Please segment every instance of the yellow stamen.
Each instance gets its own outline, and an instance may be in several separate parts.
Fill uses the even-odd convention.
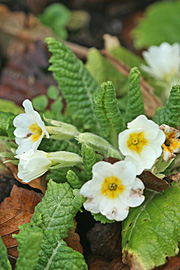
[[[144,133],[143,131],[139,133],[136,133],[136,132],[129,135],[129,139],[127,141],[127,146],[132,152],[133,150],[136,151],[139,155],[143,149],[144,146],[148,144],[148,140],[144,138]]]
[[[38,140],[41,136],[43,132],[41,128],[39,127],[37,123],[33,123],[29,128],[32,132],[31,138],[32,142],[34,142]]]
[[[166,138],[165,142],[162,146],[164,149],[164,151],[173,153],[174,151],[175,150],[180,147],[180,142],[176,139],[176,135],[175,132],[171,131],[173,132],[166,133],[165,131]]]
[[[101,192],[103,196],[107,196],[109,199],[113,199],[117,198],[120,194],[122,194],[125,188],[125,187],[122,183],[122,182],[118,177],[114,176],[109,176],[111,177],[105,177],[101,187]]]

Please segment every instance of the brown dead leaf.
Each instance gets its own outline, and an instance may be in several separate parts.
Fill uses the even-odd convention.
[[[68,246],[77,251],[81,253],[82,255],[83,253],[83,248],[80,242],[80,240],[79,233],[78,235],[75,231],[77,224],[75,220],[75,225],[74,227],[69,229],[68,233],[68,237],[64,238],[64,240]]]
[[[109,262],[107,259],[101,256],[93,255],[92,255],[88,258],[87,259],[88,270],[108,270]]]
[[[180,179],[180,173],[178,172],[176,173],[174,173],[170,175],[166,175],[165,179],[169,182],[176,181],[174,182],[178,183]]]
[[[164,180],[159,178],[154,175],[149,171],[145,171],[140,175],[137,177],[140,178],[144,184],[148,189],[150,189],[154,190],[158,192],[164,191],[169,187],[170,187],[169,183]]]
[[[17,166],[11,163],[6,163],[6,165],[11,171],[16,180],[17,180],[21,183],[23,184],[27,184],[33,188],[35,188],[41,190],[44,194],[47,188],[47,181],[46,181],[44,176],[41,176],[33,180],[28,183],[23,182],[19,177],[18,179],[17,172],[18,174],[18,170]]]
[[[109,266],[109,270],[128,270],[131,268],[127,265],[126,265],[122,262],[122,258],[120,257],[118,257],[113,260],[112,261]]]
[[[0,234],[5,245],[8,251],[8,255],[12,257],[17,258],[18,254],[17,249],[17,243],[16,239],[12,238],[12,234],[16,234],[19,230],[19,226],[25,223],[29,222],[33,214],[35,206],[40,202],[43,196],[43,195],[32,190],[28,190],[23,188],[18,187],[14,185],[10,195],[10,197],[5,198],[3,202],[0,205]]]
[[[102,255],[109,259],[112,259],[117,257],[121,255],[121,223],[114,222],[116,223],[108,224],[95,223],[94,227],[87,233],[87,238],[90,242],[91,248],[92,253],[98,255]]]

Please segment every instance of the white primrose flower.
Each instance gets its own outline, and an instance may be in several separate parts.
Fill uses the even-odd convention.
[[[49,170],[50,166],[52,165],[52,161],[48,158],[48,153],[38,150],[36,152],[30,155],[26,153],[16,157],[20,159],[18,166],[18,172],[17,176],[24,182],[27,183],[37,178],[42,175]]]
[[[26,99],[23,103],[24,108],[26,113],[22,113],[15,117],[14,121],[13,123],[16,128],[14,132],[15,138],[15,140],[18,145],[18,147],[16,151],[17,155],[20,155],[29,151],[32,153],[36,151],[44,135],[49,139],[49,135],[45,127],[44,123],[41,119],[40,115],[33,109],[32,104],[30,100]]]
[[[119,134],[119,148],[121,152],[125,157],[125,160],[133,162],[136,166],[137,170],[137,175],[141,174],[144,169],[151,169],[157,158],[161,155],[162,151],[162,145],[165,140],[165,135],[163,131],[159,129],[159,126],[151,120],[148,120],[146,116],[140,115],[126,126],[129,128]]]
[[[27,183],[37,178],[45,173],[51,168],[61,168],[74,166],[78,164],[82,163],[82,158],[77,154],[71,152],[61,151],[47,153],[43,151],[37,150],[33,153],[31,152],[27,152],[21,155],[19,155],[15,157],[19,159],[18,169],[18,173],[17,175],[23,182]]]
[[[134,164],[130,162],[123,161],[119,161],[113,164],[107,162],[101,161],[94,165],[92,170],[93,174],[92,180],[85,183],[80,190],[80,194],[87,198],[86,202],[83,204],[85,209],[94,213],[100,213],[105,216],[109,219],[119,221],[124,220],[127,216],[129,211],[129,207],[135,207],[140,205],[144,200],[144,196],[142,195],[144,187],[144,185],[140,179],[136,177],[136,169]]]
[[[141,65],[142,70],[143,70],[148,73],[155,78],[166,82],[170,82],[170,81],[174,84],[176,84],[180,82],[180,45],[177,43],[173,43],[175,44],[171,45],[165,42],[164,42],[159,46],[152,46],[146,51],[142,53],[144,58],[149,66]]]

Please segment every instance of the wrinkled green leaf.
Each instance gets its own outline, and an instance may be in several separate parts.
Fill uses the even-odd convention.
[[[66,237],[68,233],[69,228],[73,227],[74,225],[74,217],[79,209],[76,208],[73,204],[74,196],[72,190],[72,189],[68,183],[58,184],[50,180],[48,184],[48,188],[41,202],[36,206],[32,220],[34,223],[34,216],[39,213],[42,214],[42,219],[43,221],[40,227],[43,231],[45,230],[47,231],[58,230],[62,238]]]
[[[100,213],[94,214],[93,212],[92,214],[93,216],[96,221],[100,221],[102,224],[111,223],[115,222],[115,220],[110,220],[105,217],[105,216]]]
[[[180,86],[178,85],[174,85],[176,86],[173,86],[168,99],[164,107],[158,109],[156,112],[153,120],[159,125],[164,124],[166,124],[175,128],[180,125]]]
[[[38,264],[35,269],[36,270],[68,270],[86,270],[87,266],[85,262],[82,254],[74,250],[67,246],[65,242],[63,241],[58,232],[59,231],[48,231],[44,232],[44,237],[42,241],[42,244],[41,249],[39,253],[39,260]]]
[[[99,87],[96,81],[94,80],[81,61],[76,58],[69,48],[65,46],[62,42],[59,42],[53,38],[47,38],[46,42],[48,45],[49,50],[53,55],[50,60],[51,65],[50,69],[53,73],[54,78],[56,79],[59,85],[63,95],[67,102],[72,115],[73,120],[80,121],[82,127],[96,132],[100,131],[98,122],[94,115],[93,110],[93,106],[92,95]]]
[[[82,184],[75,172],[71,170],[68,171],[66,176],[67,180],[73,189],[77,189],[81,188]]]
[[[165,263],[168,256],[174,256],[179,252],[178,243],[180,239],[180,190],[179,184],[173,183],[172,186],[162,193],[150,192],[146,193],[146,200],[141,206],[131,209],[127,219],[123,221],[122,236],[122,244],[124,261],[129,263],[135,269],[143,270],[147,269],[149,270]]]
[[[176,42],[180,43],[179,27],[180,23],[180,1],[174,1],[170,2],[162,2],[154,3],[153,5],[149,6],[146,12],[144,17],[140,20],[136,28],[133,30],[132,35],[134,39],[135,48],[139,49],[146,48],[152,45],[159,45],[163,42],[167,42],[171,44]]]
[[[20,250],[19,251],[19,256],[17,260],[16,266],[16,270],[33,270],[37,264],[38,262],[39,256],[39,252],[41,244],[42,236],[43,236],[42,233],[38,232],[31,232],[27,237],[22,245]]]
[[[7,251],[5,247],[1,238],[0,236],[0,270],[8,270],[12,269],[9,261],[7,255]]]
[[[92,168],[93,166],[96,162],[96,156],[94,150],[89,146],[85,144],[83,144],[82,147],[81,152],[83,160],[84,167],[85,173],[89,180],[90,178],[91,180],[92,174]]]
[[[15,129],[15,127],[13,125],[13,121],[15,117],[16,116],[12,113],[8,112],[4,112],[0,111],[0,136],[7,136],[8,134],[9,139],[14,139],[14,135],[13,133]]]

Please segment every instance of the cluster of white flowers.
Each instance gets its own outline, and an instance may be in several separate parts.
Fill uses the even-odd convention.
[[[124,219],[128,216],[129,207],[135,207],[140,205],[144,200],[143,192],[144,188],[144,183],[136,176],[141,174],[146,169],[151,169],[155,162],[162,152],[162,146],[165,141],[165,133],[152,121],[147,119],[145,115],[141,115],[127,125],[127,129],[119,134],[119,144],[120,156],[124,155],[124,159],[113,164],[103,161],[97,162],[93,167],[93,175],[92,179],[84,184],[80,190],[80,194],[87,198],[84,207],[93,213],[100,213],[104,215],[109,219],[119,221]],[[60,151],[59,152],[47,153],[43,151],[37,150],[41,141],[44,136],[50,138],[44,123],[41,119],[39,114],[34,110],[30,101],[26,99],[23,103],[26,112],[17,116],[14,120],[14,125],[16,128],[14,132],[18,146],[16,153],[19,160],[18,169],[18,177],[27,183],[44,174],[51,167],[55,165],[59,167],[73,166],[82,161],[82,158],[76,154]],[[77,135],[77,129],[72,133]],[[90,134],[84,134],[90,136]]]
[[[144,58],[148,65],[149,66],[143,65],[141,65],[142,70],[143,70],[148,73],[153,77],[159,80],[167,85],[167,95],[169,91],[169,90],[172,86],[176,84],[180,84],[180,44],[176,43],[172,45],[168,44],[167,42],[163,42],[160,46],[152,46],[147,50],[149,51],[144,51],[142,54]]]
[[[94,213],[100,213],[106,216],[108,219],[113,220],[120,221],[126,218],[128,214],[129,207],[135,207],[140,205],[144,200],[143,191],[144,185],[140,179],[135,176],[141,174],[146,169],[151,169],[156,160],[162,154],[162,145],[165,140],[165,135],[163,131],[159,129],[159,126],[152,121],[147,119],[144,115],[140,115],[130,123],[128,123],[128,129],[119,134],[119,148],[121,152],[125,157],[125,160],[117,162],[113,165],[103,161],[96,163],[93,167],[93,179],[84,184],[80,191],[80,194],[88,198],[84,204],[84,208]]]

